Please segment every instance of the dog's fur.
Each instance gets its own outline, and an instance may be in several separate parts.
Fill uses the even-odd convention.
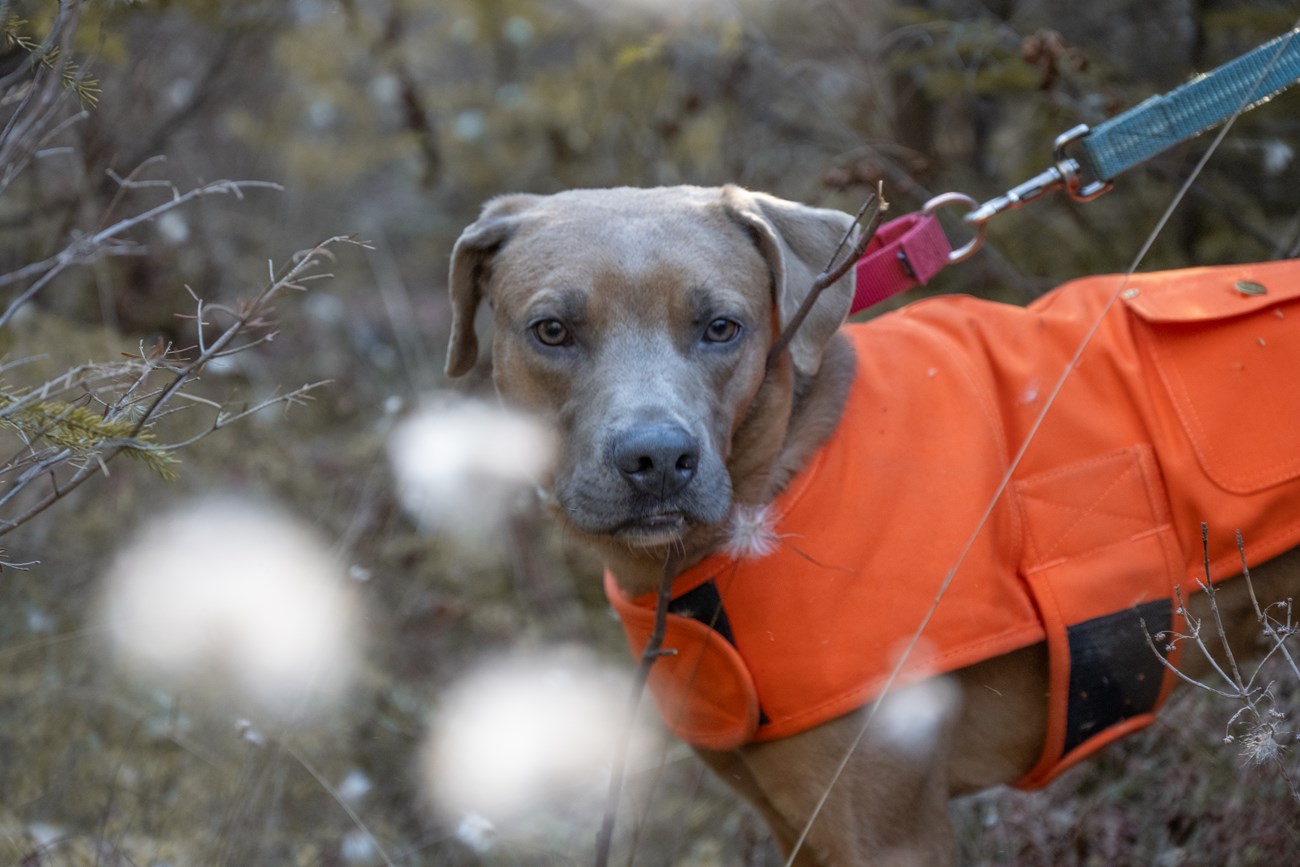
[[[726,543],[727,518],[738,506],[761,505],[774,497],[834,429],[854,371],[853,349],[836,331],[846,315],[853,287],[844,279],[821,297],[785,355],[769,369],[764,362],[774,339],[852,222],[849,216],[734,188],[682,188],[574,191],[547,197],[520,195],[495,199],[461,237],[453,255],[450,287],[454,318],[447,368],[452,377],[468,372],[476,362],[475,311],[484,300],[494,309],[493,376],[503,399],[551,420],[565,445],[548,487],[559,521],[603,556],[627,593],[637,595],[656,587],[670,546],[685,552],[684,569]],[[799,865],[944,864],[955,860],[955,845],[946,814],[947,798],[1016,780],[1032,767],[1042,748],[1046,720],[1047,658],[1041,644],[957,672],[960,704],[943,722],[935,749],[919,756],[896,748],[874,727],[857,748],[796,857]],[[752,745],[730,753],[699,751],[714,770],[760,809],[787,854],[861,726],[852,714],[788,739]],[[1248,648],[1258,629],[1243,581],[1227,581],[1216,600],[1230,638]],[[1300,552],[1294,550],[1252,572],[1261,598],[1279,599],[1300,587]],[[619,457],[648,439],[682,455],[677,468],[648,482]],[[1188,606],[1197,617],[1209,612],[1199,593]],[[1201,673],[1191,653],[1183,666],[1193,678]]]

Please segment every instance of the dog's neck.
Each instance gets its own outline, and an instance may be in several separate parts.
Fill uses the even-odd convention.
[[[856,365],[853,347],[838,334],[828,343],[819,372],[811,377],[795,374],[787,354],[772,367],[733,434],[728,469],[732,483],[733,511],[769,504],[810,460],[839,423]],[[670,552],[669,546],[650,548],[628,548],[605,538],[592,540],[623,591],[632,597],[655,591],[661,583]],[[730,519],[722,526],[693,526],[676,542],[676,572],[685,571],[728,544],[733,527]]]

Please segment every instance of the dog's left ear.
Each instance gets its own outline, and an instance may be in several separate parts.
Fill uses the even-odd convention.
[[[541,198],[527,193],[492,198],[484,207],[479,219],[464,230],[456,243],[452,254],[449,279],[449,292],[452,310],[452,324],[445,371],[450,377],[459,377],[469,372],[477,360],[478,342],[474,326],[476,312],[491,274],[492,260],[517,229],[522,213]]]
[[[838,211],[810,207],[734,186],[723,188],[723,202],[733,217],[751,233],[772,274],[776,296],[775,301],[783,329],[795,314],[818,276],[828,264],[837,246],[854,221],[850,215]],[[793,337],[789,349],[796,371],[809,376],[817,374],[826,344],[848,315],[854,292],[853,277],[851,272],[824,290]]]

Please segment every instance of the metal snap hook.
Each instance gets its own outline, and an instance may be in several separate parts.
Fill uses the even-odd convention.
[[[924,204],[921,212],[928,216],[933,214],[939,208],[950,205],[957,204],[965,205],[968,212],[974,211],[979,208],[979,203],[972,197],[962,193],[954,192],[948,192],[934,197]],[[951,251],[948,256],[948,263],[953,264],[964,261],[972,256],[983,246],[987,232],[987,223],[983,220],[975,222],[975,237],[961,248]]]

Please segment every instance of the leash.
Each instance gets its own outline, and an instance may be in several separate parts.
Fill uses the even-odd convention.
[[[969,259],[983,246],[989,220],[1004,211],[1015,210],[1048,194],[1063,190],[1075,201],[1090,202],[1112,189],[1116,176],[1209,129],[1268,100],[1300,80],[1300,26],[1168,92],[1146,100],[1094,128],[1082,123],[1055,138],[1051,167],[983,204],[962,193],[946,193],[929,200],[920,211],[883,224],[855,268],[855,295],[850,313],[858,312],[910,288],[925,284],[946,266]],[[975,238],[954,251],[935,215],[938,208],[961,204],[969,209],[962,219],[976,230]]]

